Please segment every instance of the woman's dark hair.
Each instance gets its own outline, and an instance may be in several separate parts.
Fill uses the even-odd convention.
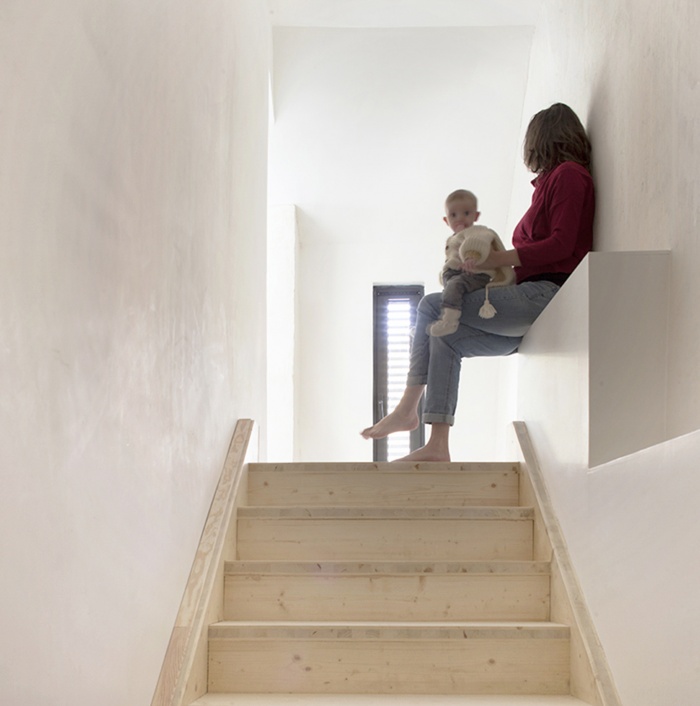
[[[591,165],[591,145],[585,130],[578,117],[570,107],[561,103],[557,103],[533,115],[526,132],[523,151],[525,164],[531,171],[539,174],[550,170],[564,161],[572,161],[580,164],[590,171]]]

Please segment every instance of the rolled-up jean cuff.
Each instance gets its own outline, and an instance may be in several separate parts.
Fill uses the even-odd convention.
[[[423,423],[429,424],[438,423],[445,423],[451,426],[454,425],[455,418],[453,415],[449,415],[436,413],[423,413],[422,417]]]
[[[419,376],[412,376],[408,375],[406,385],[410,386],[427,385],[427,375]]]

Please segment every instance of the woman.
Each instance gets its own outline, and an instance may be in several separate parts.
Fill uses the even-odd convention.
[[[412,430],[418,426],[418,405],[425,389],[426,393],[423,421],[431,425],[430,437],[426,445],[400,460],[414,461],[450,461],[449,434],[456,408],[461,362],[462,357],[507,355],[516,351],[525,333],[576,267],[592,248],[592,232],[595,203],[594,185],[590,172],[591,146],[584,128],[575,113],[566,105],[558,103],[534,115],[528,126],[524,143],[524,162],[535,175],[532,204],[514,231],[511,250],[493,253],[477,268],[474,260],[464,262],[463,268],[467,273],[513,265],[516,275],[516,285],[489,291],[489,298],[498,313],[493,319],[481,319],[478,312],[484,301],[483,290],[464,295],[459,329],[453,334],[442,337],[429,337],[427,327],[440,316],[440,293],[428,294],[419,304],[407,383],[402,399],[391,413],[361,433],[366,439],[379,439],[395,432]]]

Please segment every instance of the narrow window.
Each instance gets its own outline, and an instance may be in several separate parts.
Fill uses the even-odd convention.
[[[409,364],[411,338],[416,316],[417,305],[423,295],[424,289],[423,285],[374,285],[374,377],[373,418],[375,423],[395,408],[404,390]],[[374,441],[374,461],[390,461],[406,455],[424,444],[424,427],[422,423],[413,432],[398,432],[386,438]],[[423,412],[421,400],[419,415]]]

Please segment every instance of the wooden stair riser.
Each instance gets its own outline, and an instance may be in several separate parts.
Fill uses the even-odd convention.
[[[569,692],[569,638],[563,634],[547,636],[545,628],[523,630],[531,635],[499,636],[497,631],[492,635],[464,635],[460,638],[421,637],[417,639],[384,638],[380,629],[374,636],[345,638],[321,636],[317,639],[297,637],[270,639],[212,637],[210,641],[209,672],[209,690],[213,692],[402,694],[564,694]]]
[[[518,464],[334,464],[251,464],[248,469],[246,505],[237,507],[236,560],[226,565],[224,585],[224,622],[209,627],[208,687],[212,693],[251,694],[350,694],[541,695],[570,694],[570,635],[567,627],[550,623],[550,583],[549,562],[534,562],[534,510],[520,506]]]
[[[499,560],[533,560],[533,520],[429,519],[315,519],[280,518],[276,519],[238,519],[238,559],[276,559],[300,561],[345,560],[425,560],[440,561]]]
[[[264,470],[264,465],[257,470],[250,470],[248,478],[248,501],[249,505],[288,506],[343,506],[352,505],[383,506],[505,506],[518,504],[519,490],[518,473],[512,466],[506,470],[438,471],[421,472],[377,470],[360,470],[355,467],[333,471],[322,469],[311,471]]]
[[[549,620],[550,576],[543,573],[519,574],[441,574],[429,573],[375,574],[354,574],[344,573],[329,575],[268,573],[264,574],[228,574],[225,579],[224,618],[228,620],[316,620],[320,614],[327,620],[395,620],[399,621],[442,620]]]

